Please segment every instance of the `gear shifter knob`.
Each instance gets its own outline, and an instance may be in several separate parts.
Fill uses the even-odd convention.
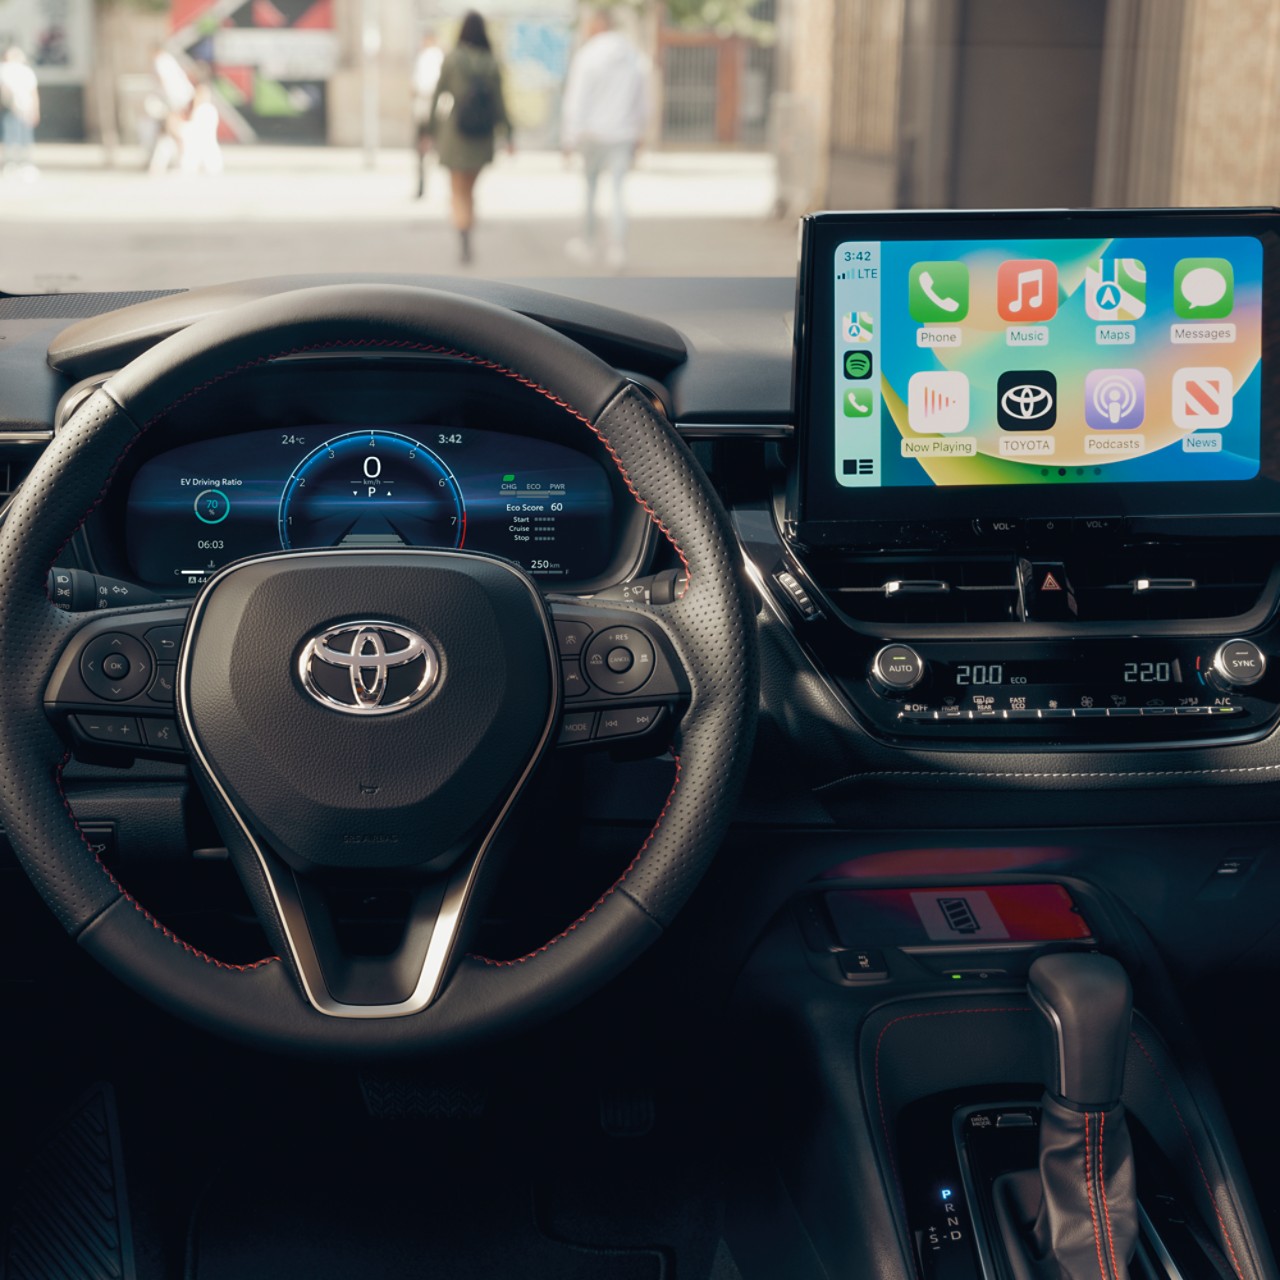
[[[1054,1076],[1048,1090],[1075,1108],[1102,1109],[1117,1102],[1123,1089],[1124,1064],[1132,1012],[1132,989],[1124,968],[1115,960],[1099,954],[1061,953],[1041,957],[1032,964],[1027,978],[1030,997],[1049,1022],[1056,1042]]]

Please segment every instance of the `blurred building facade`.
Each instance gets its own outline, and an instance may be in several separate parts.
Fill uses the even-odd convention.
[[[789,0],[779,14],[779,91],[775,98],[774,136],[779,158],[779,208],[1005,207],[1280,203],[1280,7],[1272,0]]]

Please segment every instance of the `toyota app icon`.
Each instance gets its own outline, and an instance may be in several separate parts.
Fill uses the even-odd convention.
[[[1044,431],[1052,428],[1056,424],[1057,392],[1056,377],[1051,371],[1008,371],[1000,375],[997,385],[997,421],[1000,428],[1006,431]]]

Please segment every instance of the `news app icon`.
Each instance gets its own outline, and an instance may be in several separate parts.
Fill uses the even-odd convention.
[[[1056,264],[1049,260],[1007,260],[999,266],[997,276],[997,307],[1000,317],[1010,323],[1029,324],[1046,322],[1055,316],[1058,308],[1058,273]]]
[[[925,434],[952,434],[964,431],[970,422],[970,391],[968,377],[961,372],[931,370],[914,373],[908,383],[908,422],[912,431]]]
[[[1123,368],[1119,369],[1096,369],[1086,374],[1085,389],[1085,417],[1087,426],[1093,430],[1123,430],[1134,429],[1141,425],[1145,417],[1145,381],[1143,373],[1138,369]]]
[[[1188,367],[1174,372],[1172,388],[1172,414],[1175,425],[1185,431],[1226,428],[1232,420],[1234,387],[1231,371],[1221,367]]]

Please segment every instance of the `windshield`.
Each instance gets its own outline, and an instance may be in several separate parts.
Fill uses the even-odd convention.
[[[173,289],[258,276],[319,272],[472,273],[485,277],[789,275],[795,271],[795,216],[813,209],[1230,205],[1276,203],[1278,131],[1266,127],[1280,102],[1280,9],[1265,0],[626,0],[592,9],[567,0],[493,0],[481,13],[441,0],[0,0],[0,289],[12,292]]]

